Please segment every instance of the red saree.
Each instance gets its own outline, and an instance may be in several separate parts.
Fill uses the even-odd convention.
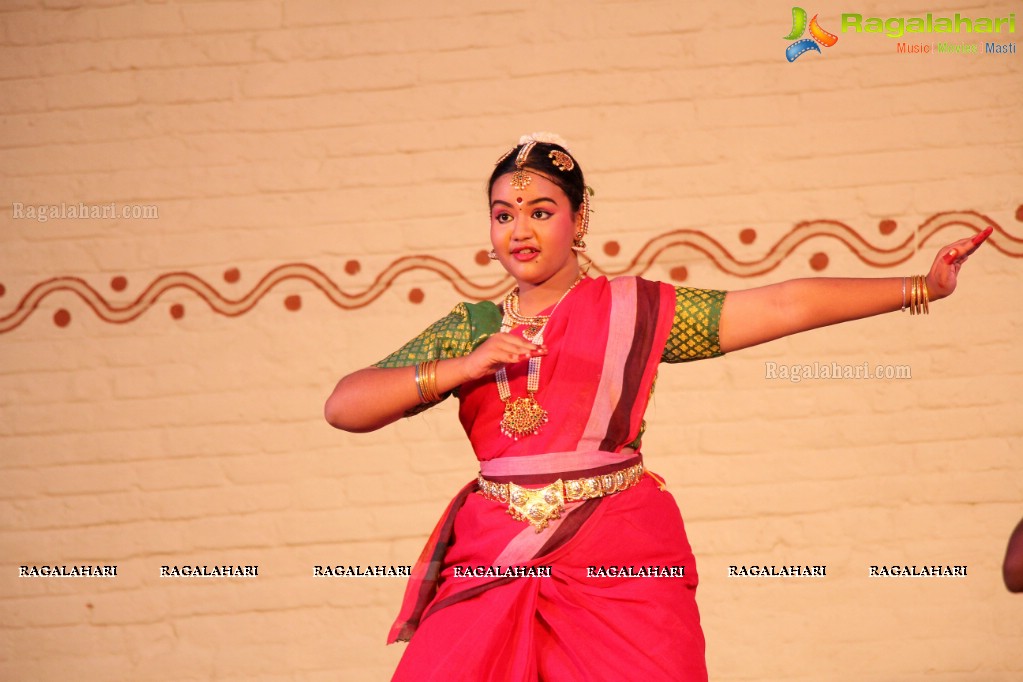
[[[445,511],[412,574],[400,613],[388,641],[410,640],[393,680],[598,680],[602,679],[705,680],[704,644],[695,597],[698,574],[675,500],[647,475],[634,487],[608,496],[567,504],[564,513],[541,533],[508,515],[506,506],[475,493],[476,481],[464,487]],[[543,334],[550,353],[543,358],[538,401],[550,414],[540,433],[514,441],[499,432],[503,409],[493,377],[460,387],[460,418],[487,479],[533,486],[617,470],[639,461],[640,455],[628,447],[638,440],[655,375],[674,318],[675,288],[629,276],[609,281],[604,278],[582,280],[560,305]],[[460,577],[466,567],[549,567],[550,577]],[[685,566],[683,577],[606,577],[596,568]],[[526,362],[507,368],[513,397],[525,395]]]

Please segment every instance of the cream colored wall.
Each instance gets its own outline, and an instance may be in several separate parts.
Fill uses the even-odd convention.
[[[464,298],[451,282],[503,291],[498,271],[475,258],[488,243],[482,183],[493,161],[524,132],[555,129],[569,140],[597,193],[590,245],[597,268],[621,272],[649,242],[683,228],[714,240],[739,261],[760,261],[803,221],[824,219],[767,274],[740,277],[693,248],[675,244],[654,257],[644,274],[662,280],[684,265],[688,284],[735,289],[806,275],[889,276],[925,272],[936,246],[995,223],[997,234],[965,267],[959,291],[924,318],[895,314],[807,334],[712,361],[663,369],[648,417],[647,457],[680,501],[698,560],[712,680],[1011,680],[1023,673],[1023,599],[1002,587],[999,567],[1008,534],[1023,513],[1022,351],[1023,121],[1023,56],[899,54],[889,38],[844,33],[835,47],[785,62],[790,3],[574,2],[176,2],[5,0],[0,7],[0,326],[0,677],[11,680],[385,680],[402,651],[382,644],[404,589],[400,579],[313,579],[314,564],[411,564],[449,496],[476,471],[450,404],[368,436],[335,432],[321,419],[321,403],[339,376],[378,359]],[[765,379],[766,362],[910,364],[911,380],[789,382]],[[821,2],[806,9],[835,33],[841,13],[1022,15],[1016,2],[971,4]],[[156,205],[158,219],[16,220],[14,206],[61,204]],[[826,580],[729,579],[729,564],[827,564]],[[258,564],[258,579],[160,579],[161,564]],[[966,564],[966,579],[870,579],[869,564]],[[21,564],[117,564],[114,579],[18,578]],[[924,248],[896,266],[871,266],[921,228]],[[403,256],[429,256],[444,267],[395,270]],[[817,252],[828,256],[823,271],[808,265]]]

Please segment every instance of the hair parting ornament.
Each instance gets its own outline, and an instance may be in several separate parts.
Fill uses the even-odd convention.
[[[516,171],[512,174],[511,181],[511,186],[517,190],[523,190],[531,183],[532,179],[530,175],[523,169],[525,162],[536,143],[535,139],[530,141],[523,145],[518,154],[515,161]]]

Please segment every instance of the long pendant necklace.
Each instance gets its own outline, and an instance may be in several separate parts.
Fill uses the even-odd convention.
[[[534,396],[538,390],[542,356],[535,356],[530,358],[527,371],[527,395],[510,401],[511,391],[507,376],[506,366],[502,366],[495,374],[499,396],[506,406],[500,427],[503,434],[515,440],[525,436],[538,434],[542,426],[548,422],[548,413],[536,400]],[[519,311],[518,286],[505,297],[501,333],[507,333],[516,326],[523,325],[527,326],[523,336],[538,345],[542,345],[544,331],[548,322],[562,302],[583,277],[582,272],[557,302],[549,315],[526,317],[521,315]]]

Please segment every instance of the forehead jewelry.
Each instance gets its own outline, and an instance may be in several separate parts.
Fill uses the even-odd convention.
[[[512,187],[517,190],[524,190],[531,182],[532,178],[523,168],[525,162],[536,143],[533,140],[524,144],[518,153],[515,162],[516,170],[512,175],[510,182]]]
[[[559,170],[564,172],[573,170],[575,166],[573,159],[567,154],[558,150],[551,150],[548,155],[548,158],[552,159],[552,162]]]

